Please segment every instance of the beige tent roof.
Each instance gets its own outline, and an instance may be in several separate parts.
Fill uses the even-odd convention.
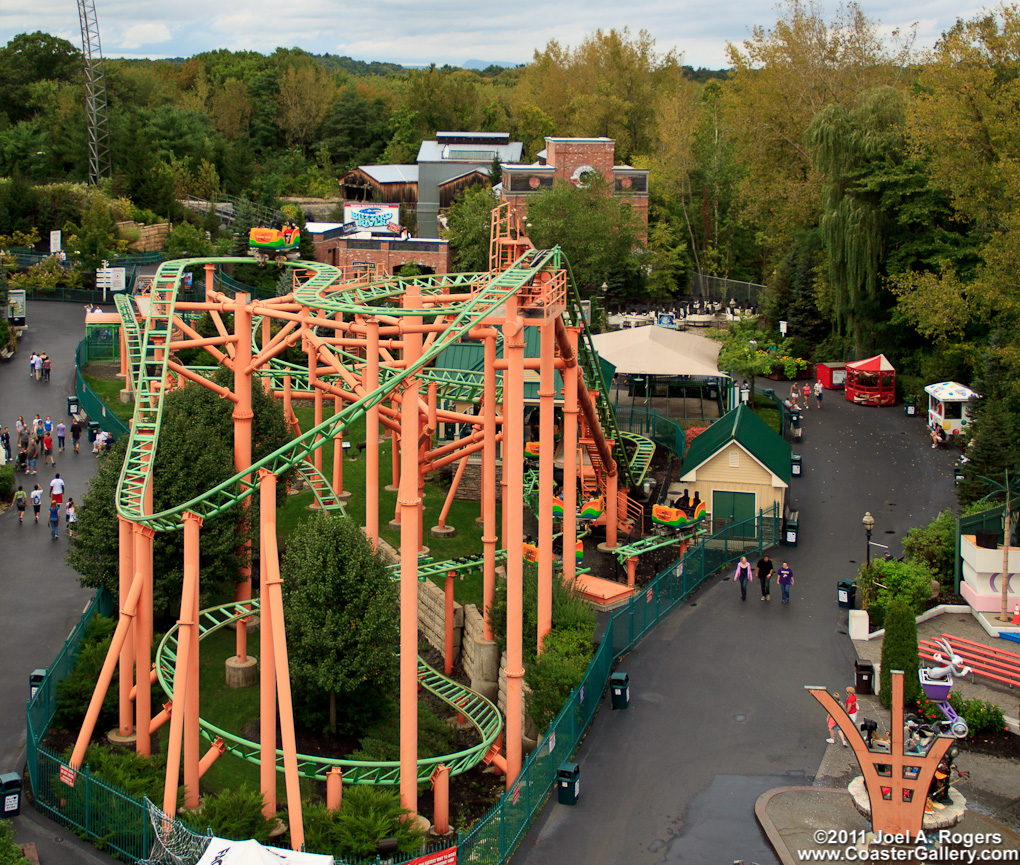
[[[651,375],[725,377],[718,369],[717,360],[721,346],[719,342],[706,337],[651,325],[594,335],[592,339],[596,350],[603,359],[614,366],[619,373]]]

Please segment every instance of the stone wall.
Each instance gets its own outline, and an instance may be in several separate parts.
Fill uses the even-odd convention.
[[[131,221],[123,221],[116,224],[120,237],[131,237],[138,236],[138,240],[130,243],[129,249],[134,252],[153,252],[162,250],[171,227],[169,223],[165,223],[149,225],[144,225]]]
[[[419,582],[418,606],[419,632],[431,646],[441,653],[445,652],[445,591],[430,580]],[[464,622],[464,610],[461,604],[454,603],[454,628],[453,632],[454,652],[454,663],[460,657]]]
[[[481,488],[482,460],[478,455],[469,457],[464,473],[459,484],[455,498],[470,501],[481,501]],[[502,484],[502,466],[501,461],[497,461],[496,468],[496,485]],[[503,495],[500,491],[499,496]]]

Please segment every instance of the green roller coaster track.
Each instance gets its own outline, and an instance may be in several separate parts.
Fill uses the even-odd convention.
[[[417,361],[401,371],[381,369],[380,386],[234,477],[189,501],[155,514],[143,513],[147,491],[151,488],[153,460],[157,448],[167,370],[167,346],[172,336],[175,303],[183,271],[193,265],[250,263],[248,259],[192,259],[163,263],[153,279],[144,329],[140,331],[130,298],[117,296],[117,307],[125,327],[130,372],[136,397],[132,428],[117,490],[117,509],[122,516],[161,532],[179,530],[185,511],[209,518],[226,510],[255,493],[257,472],[264,468],[278,475],[294,467],[308,479],[320,507],[343,510],[329,482],[308,459],[322,440],[336,435],[414,376],[437,384],[445,399],[478,400],[483,389],[484,374],[431,368],[429,364],[464,333],[487,318],[543,270],[560,269],[566,262],[558,248],[551,250],[531,250],[494,279],[488,274],[452,274],[435,277],[392,279],[366,284],[336,285],[341,275],[336,268],[319,263],[290,262],[286,265],[312,272],[311,278],[293,291],[296,301],[324,315],[365,313],[369,307],[379,306],[389,316],[445,316],[450,324]],[[464,715],[479,731],[480,743],[461,752],[418,761],[419,783],[427,782],[437,764],[446,764],[454,775],[478,763],[498,736],[502,726],[498,711],[486,698],[440,675],[419,658],[419,680],[421,685]],[[347,783],[396,784],[399,780],[399,763],[334,760],[299,754],[299,773],[322,780],[330,767],[341,766]],[[597,384],[599,417],[612,443],[619,471],[629,483],[632,471],[606,395],[606,389],[586,325],[579,346],[579,358],[586,380]],[[256,600],[242,606],[227,604],[202,612],[200,638],[258,609]],[[259,761],[259,745],[202,720],[200,725],[206,738],[221,737],[230,752],[252,763]],[[427,304],[430,295],[471,292],[471,298],[430,310],[392,306],[414,284]],[[157,676],[167,695],[172,694],[177,628],[166,635],[157,651]],[[281,388],[286,374],[299,389],[309,388],[307,368],[275,360],[259,374],[270,377],[274,388]],[[642,478],[653,451],[631,435],[636,473]],[[427,564],[426,570],[468,569],[480,566],[480,558]],[[579,299],[571,279],[567,306],[572,322],[583,324]],[[259,350],[255,342],[261,315],[253,316],[253,351]]]

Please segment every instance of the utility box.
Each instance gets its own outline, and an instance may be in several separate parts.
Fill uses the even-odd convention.
[[[853,580],[844,580],[837,581],[837,591],[838,607],[846,609],[856,609],[856,582]]]
[[[855,663],[855,687],[858,695],[870,695],[874,694],[874,664],[870,661],[858,659]]]
[[[20,815],[20,804],[22,789],[22,779],[18,773],[5,773],[0,775],[0,794],[3,804],[2,818],[7,819]]]
[[[628,709],[630,698],[629,689],[629,674],[622,672],[615,672],[611,674],[610,681],[611,707],[613,710],[620,709]]]
[[[38,668],[30,674],[30,699],[35,696],[41,685],[47,675],[47,670],[43,668]]]
[[[791,476],[796,477],[802,476],[802,456],[799,454],[791,454]]]
[[[575,805],[579,797],[579,767],[577,763],[563,762],[557,772],[557,780],[558,800],[559,804],[570,805]]]

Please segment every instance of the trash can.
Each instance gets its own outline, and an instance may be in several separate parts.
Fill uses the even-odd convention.
[[[856,609],[856,584],[855,580],[844,580],[838,580],[837,587],[837,592],[838,604],[840,608],[849,609]]]
[[[906,416],[914,416],[916,413],[916,401],[912,398],[904,398],[904,410]]]
[[[75,395],[66,397],[67,405],[67,412],[70,417],[78,414],[80,409],[78,397]]]
[[[958,460],[954,466],[954,486],[957,486],[965,480],[964,463]]]
[[[855,687],[858,695],[870,695],[874,694],[874,665],[871,661],[863,660],[857,660],[855,663]]]
[[[47,670],[43,668],[38,668],[30,674],[30,698],[34,697],[45,678],[47,674]]]
[[[2,817],[5,819],[18,816],[20,812],[20,803],[22,788],[22,779],[18,773],[5,773],[0,775],[0,796],[2,796],[3,806]]]
[[[88,426],[88,441],[94,443],[100,430],[100,425],[98,421],[89,421]]]
[[[802,475],[802,456],[799,454],[791,454],[791,476],[798,477]]]
[[[613,672],[610,678],[611,707],[613,710],[620,709],[627,709],[629,706],[629,674],[622,672]]]
[[[566,805],[575,805],[579,797],[579,766],[575,763],[565,762],[560,765],[557,775],[558,803]]]

